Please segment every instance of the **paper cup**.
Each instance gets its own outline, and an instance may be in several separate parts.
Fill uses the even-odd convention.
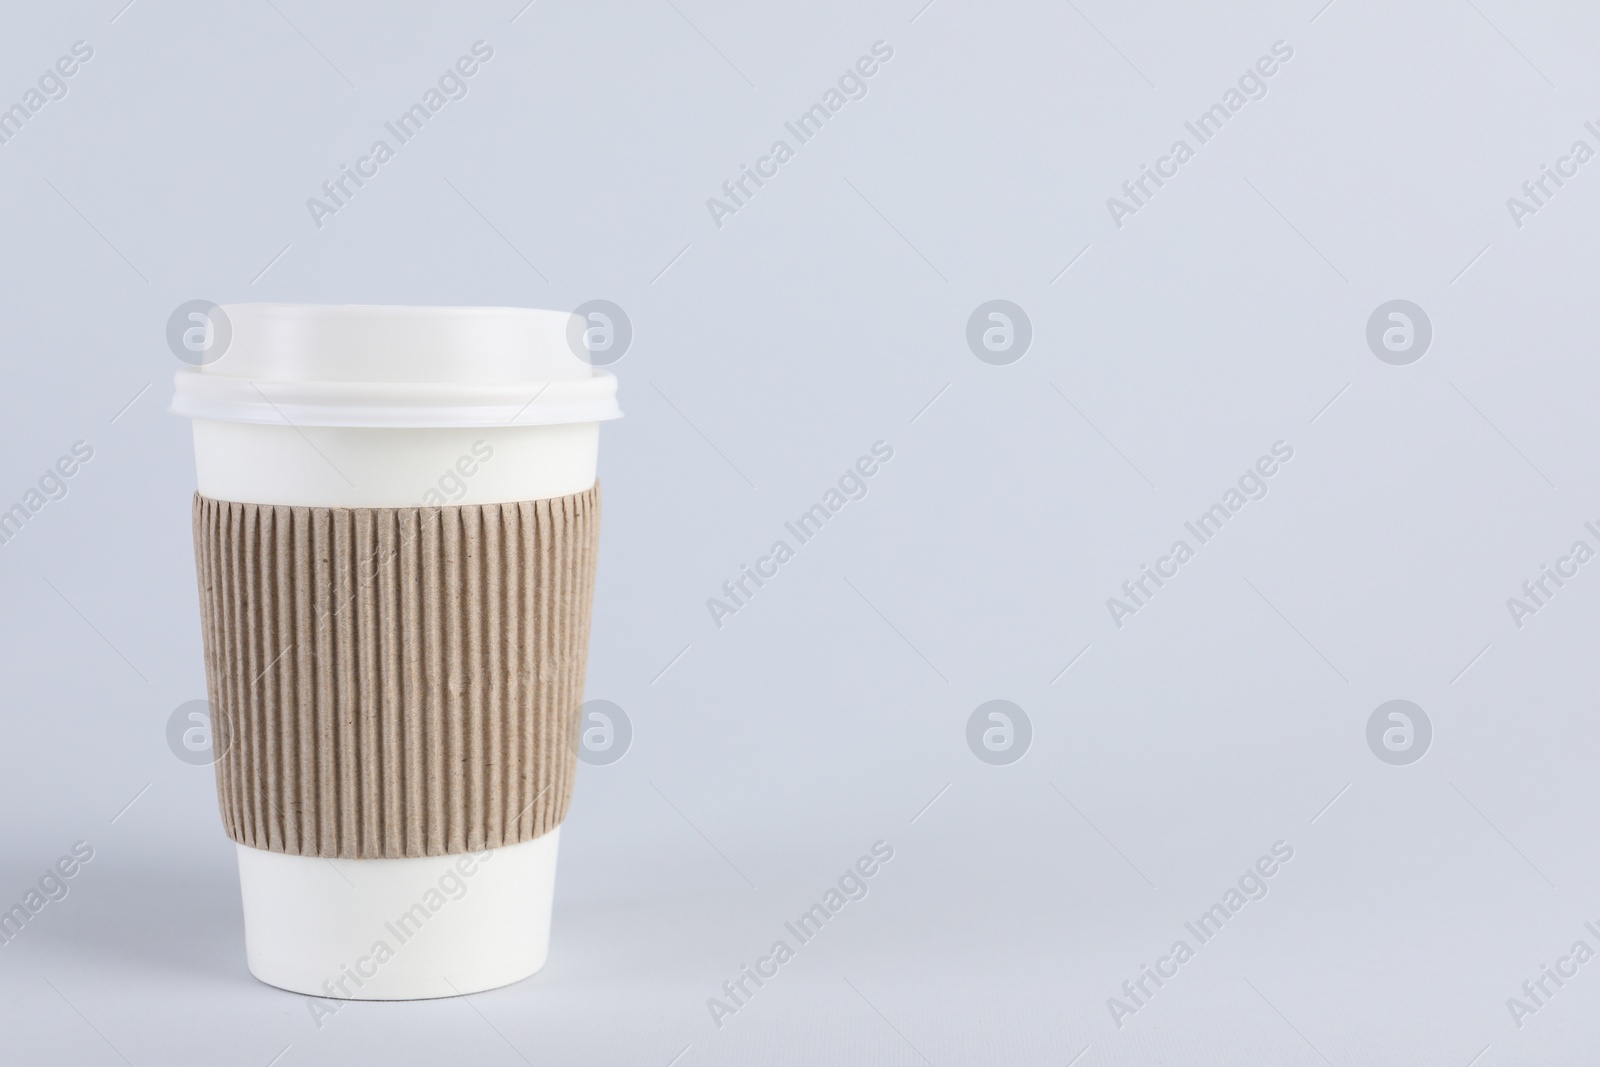
[[[192,418],[197,466],[196,537],[221,806],[238,851],[249,969],[265,983],[318,997],[404,999],[473,993],[536,973],[547,957],[557,843],[576,765],[572,739],[585,659],[598,501],[595,475],[599,422],[618,417],[615,380],[574,353],[572,315],[530,309],[237,305],[209,309],[206,338],[217,342],[177,376],[173,412]]]

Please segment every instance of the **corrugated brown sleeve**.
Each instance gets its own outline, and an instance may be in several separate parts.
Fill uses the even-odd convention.
[[[252,847],[297,855],[349,858],[393,858],[450,854],[526,841],[557,827],[569,807],[576,766],[575,734],[585,675],[600,513],[598,484],[585,492],[552,499],[502,504],[403,508],[312,508],[247,504],[194,496],[194,537],[213,740],[223,751],[215,766],[223,823],[231,839]]]

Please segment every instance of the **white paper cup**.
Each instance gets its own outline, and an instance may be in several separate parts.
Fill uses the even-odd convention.
[[[210,312],[225,349],[178,373],[172,411],[193,418],[198,490],[205,497],[238,503],[363,508],[505,503],[558,497],[585,491],[595,483],[599,421],[618,417],[615,379],[574,355],[568,338],[579,334],[567,313],[516,308],[418,308],[379,306],[229,305]],[[558,828],[531,840],[474,853],[395,859],[326,859],[238,846],[248,962],[254,976],[277,987],[317,996],[357,999],[408,999],[473,993],[523,979],[542,967],[548,950]]]

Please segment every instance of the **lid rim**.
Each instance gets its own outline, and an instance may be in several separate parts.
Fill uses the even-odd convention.
[[[174,375],[175,392],[168,411],[181,416],[215,421],[275,425],[365,428],[427,428],[552,425],[608,421],[622,416],[615,397],[618,380],[609,372],[596,370],[587,378],[498,383],[460,383],[290,381],[203,374],[199,368],[183,368]]]

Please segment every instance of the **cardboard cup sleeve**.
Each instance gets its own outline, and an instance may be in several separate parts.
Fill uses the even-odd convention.
[[[208,695],[212,712],[219,803],[226,831],[234,841],[253,848],[304,856],[353,859],[439,856],[510,845],[541,836],[558,826],[568,810],[575,776],[577,712],[582,701],[598,540],[599,484],[574,495],[515,503],[401,508],[296,507],[229,502],[195,494],[193,517]]]

